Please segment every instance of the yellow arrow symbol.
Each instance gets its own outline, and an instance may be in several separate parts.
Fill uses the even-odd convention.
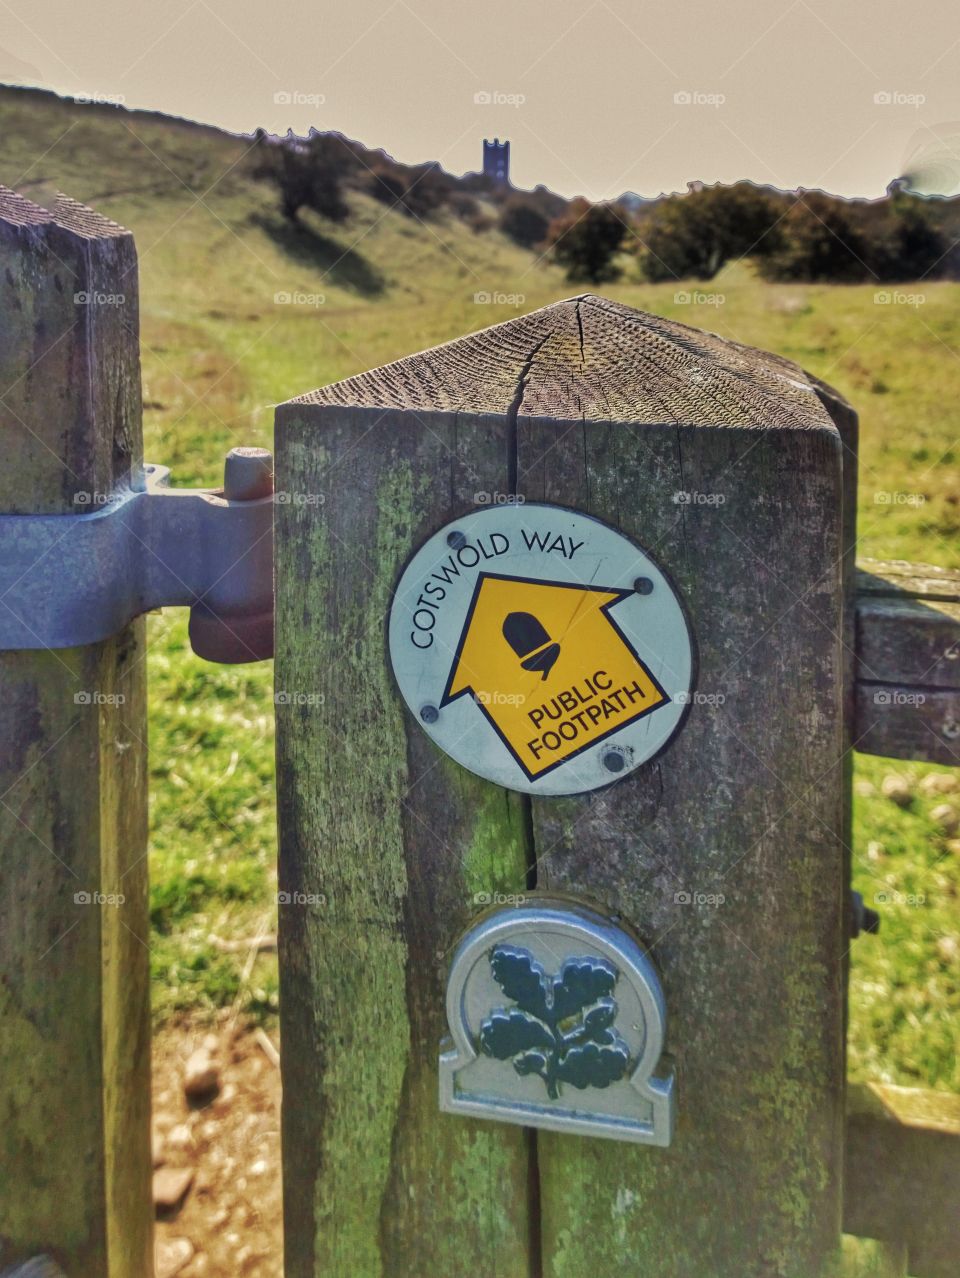
[[[630,591],[514,578],[480,573],[441,703],[441,707],[469,692],[530,780],[536,778],[670,700],[631,646],[608,610],[630,595]]]

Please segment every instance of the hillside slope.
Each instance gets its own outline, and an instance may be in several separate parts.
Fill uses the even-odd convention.
[[[79,105],[42,91],[0,88],[0,182],[41,203],[59,188],[135,232],[140,262],[147,449],[162,437],[164,459],[184,482],[213,482],[222,452],[242,433],[247,442],[262,442],[271,424],[263,406],[462,331],[497,321],[516,307],[474,302],[475,295],[509,293],[520,276],[535,282],[536,294],[567,292],[561,274],[491,230],[478,234],[449,213],[421,222],[360,193],[349,193],[350,217],[338,226],[305,212],[298,228],[281,217],[274,190],[249,173],[250,141],[185,121],[103,105]]]

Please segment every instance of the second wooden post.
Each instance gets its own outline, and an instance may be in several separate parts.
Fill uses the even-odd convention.
[[[545,1274],[561,1278],[616,1271],[659,1278],[813,1278],[829,1271],[840,1242],[845,921],[844,528],[842,439],[815,386],[795,365],[594,297],[572,299],[286,404],[278,413],[278,717],[281,808],[281,931],[287,1274]],[[544,543],[532,506],[639,551],[615,583],[560,566],[542,570],[558,591],[577,585],[585,607],[597,604],[643,670],[627,695],[639,727],[624,737],[577,712],[583,747],[517,737],[526,715],[477,683],[486,662],[548,677],[583,614],[550,625],[530,573],[491,562],[482,574],[511,600],[489,646],[469,642],[468,627],[486,606],[479,578],[445,689],[388,653],[387,615],[405,596],[409,556],[441,537],[456,551],[480,507],[511,506],[515,542],[572,558],[578,542]],[[516,1103],[509,1123],[439,1112],[436,1055],[448,1026],[444,984],[457,937],[500,902],[507,917],[546,896],[599,910],[641,942],[631,967],[662,987],[667,1033],[660,1071],[673,1077],[677,1121],[647,1144],[576,1133],[578,1096],[613,1096],[618,1052],[643,1051],[643,1028],[615,1023],[614,968],[598,957],[554,977],[516,947],[499,953],[531,978],[496,977],[513,1010],[495,1012],[460,1055],[497,1058]],[[679,693],[666,676],[682,611],[692,674]],[[641,597],[676,599],[671,625],[645,634]],[[418,650],[441,621],[431,593],[409,638]],[[594,1007],[577,1022],[558,1003],[592,981]],[[567,755],[576,769],[609,768],[604,779],[564,786]],[[496,1041],[497,1020],[532,1037],[516,1047]],[[556,770],[542,762],[542,749],[560,749]],[[548,1084],[534,1106],[537,1072]]]

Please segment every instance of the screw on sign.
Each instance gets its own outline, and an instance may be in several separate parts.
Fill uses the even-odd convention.
[[[661,570],[639,547],[601,521],[553,506],[528,504],[521,508],[482,511],[434,535],[415,555],[403,573],[390,616],[390,652],[400,691],[433,739],[464,766],[512,789],[543,793],[573,793],[604,785],[658,753],[679,725],[692,678],[692,647],[682,607]]]

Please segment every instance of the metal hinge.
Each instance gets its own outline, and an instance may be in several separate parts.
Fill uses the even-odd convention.
[[[110,494],[95,508],[77,515],[0,515],[0,650],[66,648],[99,642],[117,633],[136,616],[164,606],[190,606],[190,645],[205,660],[227,663],[263,660],[273,655],[273,467],[271,453],[261,448],[233,448],[225,460],[223,490],[169,488],[169,468],[145,465],[143,487]]]

